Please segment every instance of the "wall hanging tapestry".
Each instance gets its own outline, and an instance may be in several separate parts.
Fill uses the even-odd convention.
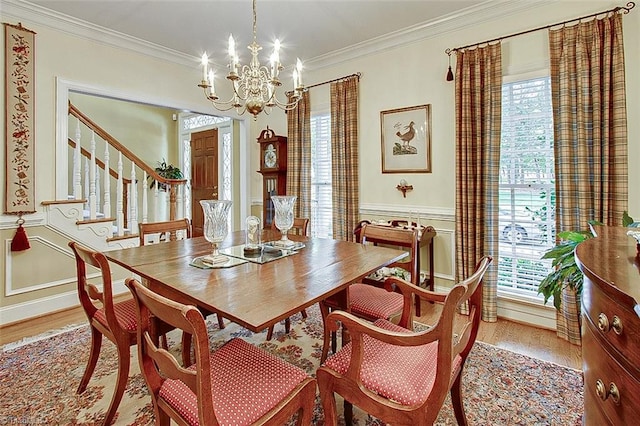
[[[5,107],[6,114],[5,179],[5,214],[35,213],[35,149],[34,145],[35,129],[35,107],[34,103],[35,71],[34,61],[35,55],[35,32],[24,28],[21,24],[15,25],[4,23],[5,29],[5,72],[6,92]]]

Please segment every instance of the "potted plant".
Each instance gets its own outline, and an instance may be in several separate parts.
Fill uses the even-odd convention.
[[[554,307],[559,311],[561,307],[561,299],[562,291],[566,286],[575,291],[579,300],[581,294],[583,281],[583,275],[576,263],[575,258],[575,249],[577,245],[586,240],[593,237],[590,231],[565,231],[558,234],[561,241],[543,255],[542,259],[553,259],[552,263],[553,271],[546,276],[540,283],[538,289],[538,293],[543,295],[545,304],[548,302],[549,298],[553,298]],[[626,227],[639,225],[625,211],[623,214],[622,225]],[[602,225],[602,223],[595,221],[590,221],[589,224]]]
[[[158,166],[154,170],[162,177],[168,179],[183,179],[183,175],[180,169],[176,167],[171,164],[167,164],[165,159],[163,158],[162,162],[158,162]],[[148,177],[151,178],[150,189],[153,189],[157,182],[158,188],[162,191],[166,191],[167,187],[163,182],[158,182],[151,176]]]

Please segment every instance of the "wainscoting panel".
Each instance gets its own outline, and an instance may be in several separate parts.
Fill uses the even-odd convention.
[[[5,240],[5,296],[11,296],[59,286],[76,282],[75,275],[75,261],[70,251],[40,236],[36,235],[28,237],[31,248],[24,252],[11,252],[11,240]],[[38,267],[33,263],[43,258],[42,265],[46,267]]]

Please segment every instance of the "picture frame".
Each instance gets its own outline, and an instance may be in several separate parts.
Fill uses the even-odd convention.
[[[380,111],[381,135],[382,173],[431,173],[431,104]]]

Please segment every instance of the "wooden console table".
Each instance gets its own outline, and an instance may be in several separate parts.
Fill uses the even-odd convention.
[[[640,415],[640,304],[640,260],[634,239],[626,235],[629,228],[598,226],[592,230],[596,237],[585,241],[576,247],[576,260],[584,276],[582,295],[582,347],[584,382],[584,425],[625,425],[636,424]]]

